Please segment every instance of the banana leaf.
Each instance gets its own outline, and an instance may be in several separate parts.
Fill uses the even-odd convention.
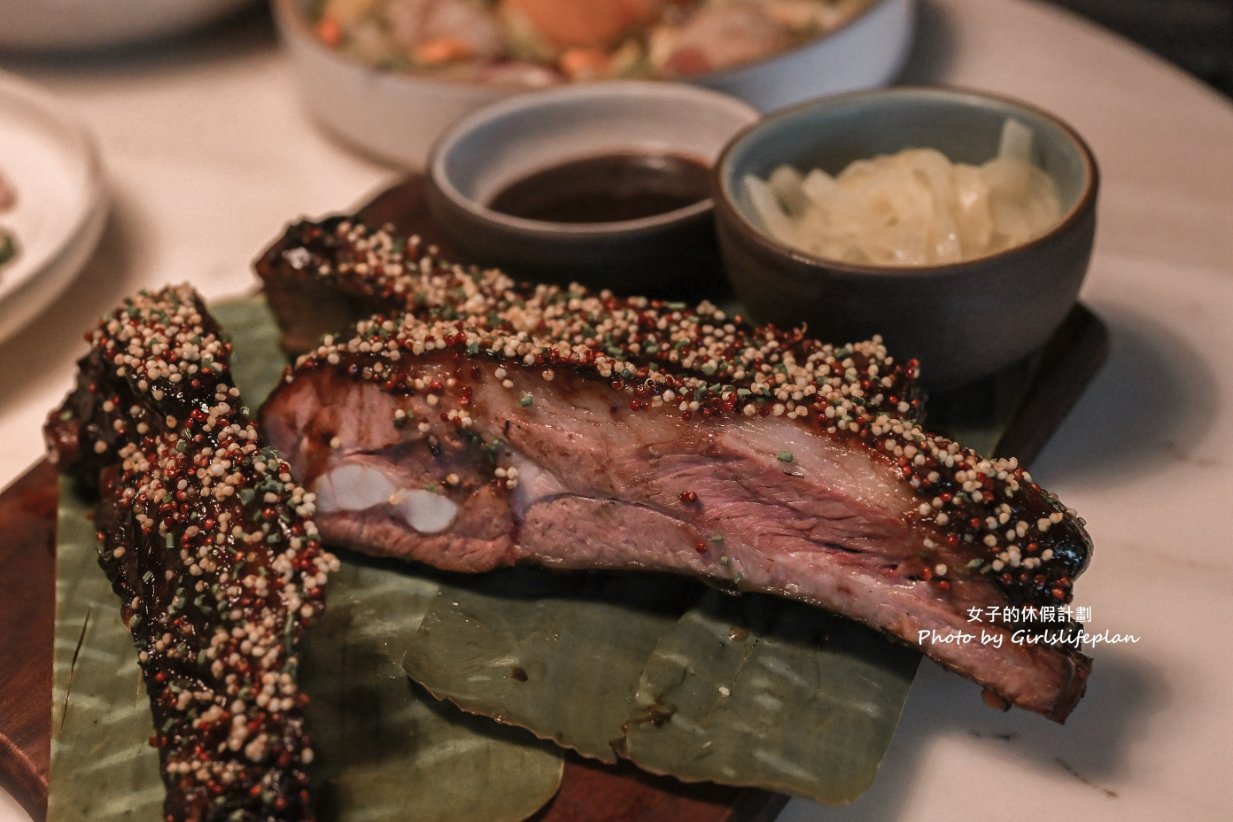
[[[129,631],[121,622],[119,601],[98,564],[95,535],[88,508],[74,493],[70,481],[60,480],[56,556],[56,620],[54,634],[51,759],[48,819],[58,820],[161,820],[164,793],[155,749],[147,743],[154,730],[149,707],[137,664],[137,656]]]
[[[439,587],[431,578],[404,573],[400,568],[351,557],[331,579],[325,618],[309,632],[303,648],[302,683],[312,698],[306,714],[317,752],[312,774],[322,818],[353,820],[521,820],[533,814],[557,793],[565,765],[560,750],[536,741],[523,731],[501,726],[438,703],[407,678],[400,663],[401,650],[417,627]]]
[[[395,564],[365,566],[362,582],[396,595],[404,586],[428,593],[423,580],[434,579],[435,595],[385,611],[406,616],[387,653],[430,692],[472,713],[528,729],[537,736],[607,763],[625,757],[645,769],[689,780],[755,786],[838,804],[853,801],[871,785],[891,739],[919,660],[918,654],[859,626],[808,607],[770,597],[730,597],[679,577],[639,574],[562,574],[524,567],[475,577],[440,574]],[[283,367],[274,326],[261,300],[251,299],[220,306],[216,313],[236,340],[235,373],[247,396],[262,397],[275,385]],[[341,577],[332,584],[329,609],[335,610]]]
[[[755,786],[840,805],[854,800],[870,786],[891,739],[919,659],[915,651],[892,644],[868,630],[805,606],[762,596],[731,597],[679,579],[639,574],[563,575],[522,569],[488,576],[482,584],[442,585],[403,658],[407,672],[434,694],[476,713],[521,726],[603,762],[625,757],[644,769],[688,780]]]
[[[919,657],[911,649],[891,644],[861,626],[800,604],[762,596],[729,597],[712,591],[662,636],[637,683],[634,701],[638,712],[626,726],[622,755],[649,770],[670,772],[684,779],[706,779],[808,796],[818,801],[839,804],[856,800],[873,782],[883,755],[891,740]]]
[[[516,819],[531,815],[556,793],[564,766],[560,753],[520,729],[605,762],[627,759],[653,772],[793,793],[836,804],[851,802],[871,785],[891,738],[920,657],[859,626],[802,605],[762,596],[731,597],[686,580],[651,574],[564,574],[524,568],[470,578],[348,556],[331,583],[326,616],[304,641],[302,674],[317,756],[314,773],[323,819]],[[95,560],[95,540],[86,505],[64,486],[59,517],[50,819],[161,819],[162,791],[147,704],[128,631],[120,624],[118,604]],[[284,367],[274,323],[260,297],[213,305],[214,314],[233,337],[235,381],[253,409],[276,384]],[[931,423],[989,452],[1021,399],[1027,363],[992,380],[931,402]]]
[[[522,732],[467,715],[429,697],[407,679],[400,666],[401,650],[436,594],[438,584],[429,576],[416,577],[368,560],[348,561],[331,581],[325,618],[306,634],[300,684],[312,698],[306,716],[315,740],[314,781],[322,820],[519,820],[532,814],[557,794],[564,768],[562,753]],[[97,563],[97,544],[88,504],[62,479],[57,524],[57,603],[55,633],[50,820],[162,820],[163,794],[157,751],[147,743],[154,729],[130,634],[119,618],[119,602]],[[217,312],[236,345],[236,378],[246,400],[255,404],[275,383],[284,365],[264,303],[247,300],[221,306]]]
[[[756,786],[838,804],[853,801],[871,785],[889,744],[919,660],[918,654],[861,627],[812,608],[770,597],[728,596],[681,578],[642,574],[565,574],[522,568],[473,577],[439,574],[397,565],[368,564],[357,581],[409,602],[383,604],[379,596],[369,596],[370,607],[403,617],[389,627],[386,653],[432,693],[476,714],[528,729],[542,738],[608,763],[624,757],[648,770],[690,780]],[[216,314],[236,339],[235,373],[246,397],[263,397],[276,383],[282,368],[274,326],[261,300],[251,299],[220,306]],[[332,583],[329,610],[335,611],[339,586],[354,583],[340,576]]]
[[[675,624],[683,610],[697,598],[698,588],[685,580],[658,576],[638,578],[630,575],[562,574],[524,568],[488,574],[473,580],[444,581],[419,628],[405,648],[403,662],[408,674],[436,696],[449,699],[467,710],[528,729],[542,737],[601,761],[616,762],[612,746],[635,707],[633,685],[661,636]]]

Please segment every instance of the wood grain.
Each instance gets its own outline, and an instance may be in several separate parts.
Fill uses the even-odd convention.
[[[52,673],[52,633],[54,621],[54,549],[56,494],[55,470],[43,460],[0,495],[0,672],[0,779],[19,803],[37,820],[45,814],[50,751],[50,716]]]
[[[1035,370],[1010,424],[1004,432],[996,448],[997,455],[1016,456],[1024,466],[1034,462],[1051,435],[1060,425],[1105,361],[1109,347],[1108,333],[1104,324],[1083,304],[1078,303],[1041,351]]]
[[[562,787],[552,802],[531,819],[536,822],[658,822],[768,822],[776,817],[788,801],[788,797],[759,790],[728,787],[705,783],[689,785],[669,777],[651,775],[627,764],[606,766],[571,754],[567,759]]]

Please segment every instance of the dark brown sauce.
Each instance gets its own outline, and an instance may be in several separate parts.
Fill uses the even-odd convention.
[[[707,198],[710,193],[709,171],[707,165],[697,159],[673,154],[616,153],[568,161],[531,174],[502,189],[488,204],[489,208],[516,217],[544,221],[572,223],[597,223],[630,220],[654,216],[692,205]]]

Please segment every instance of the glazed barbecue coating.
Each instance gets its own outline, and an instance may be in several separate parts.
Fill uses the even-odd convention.
[[[630,312],[596,335],[596,315],[569,301],[511,304],[477,286],[433,303],[432,313],[454,313],[450,322],[414,315],[361,322],[352,336],[329,336],[299,361],[262,410],[263,429],[318,498],[324,536],[367,552],[395,555],[455,570],[478,571],[524,561],[560,568],[611,568],[671,571],[802,600],[853,617],[914,646],[1010,702],[1062,721],[1082,694],[1091,662],[1066,642],[1050,642],[1039,614],[1071,601],[1073,580],[1086,565],[1091,545],[1082,523],[1012,460],[988,460],[887,411],[890,375],[876,376],[886,353],[876,341],[802,360],[772,330],[762,336],[712,314],[659,307],[651,321]],[[972,628],[969,615],[988,606],[1011,607],[1017,616],[981,626],[1003,636],[1002,648],[934,639]],[[701,352],[683,363],[664,352]],[[550,329],[552,337],[514,329]],[[1012,642],[1015,630],[1034,641]]]
[[[185,286],[134,296],[87,335],[92,350],[80,361],[76,387],[49,420],[45,431],[54,461],[98,494],[99,561],[121,600],[123,617],[132,632],[153,713],[153,743],[159,748],[167,819],[303,820],[313,818],[305,768],[312,759],[296,677],[296,646],[302,629],[321,613],[325,578],[336,562],[323,548],[311,518],[312,502],[292,480],[287,465],[263,444],[228,373],[231,348],[193,290]]]

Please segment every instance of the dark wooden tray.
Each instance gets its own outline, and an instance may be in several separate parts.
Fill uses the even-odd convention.
[[[54,591],[55,471],[43,460],[0,495],[0,781],[37,821],[45,816],[50,750],[50,720]],[[944,411],[976,404],[1005,415],[1007,423],[994,451],[1030,464],[1072,407],[1105,359],[1108,333],[1099,319],[1080,304],[1039,354],[1004,377],[939,399]],[[607,767],[572,756],[567,762],[564,780],[556,798],[533,818],[542,822],[578,820],[657,822],[759,822],[776,818],[788,798],[764,791],[706,784],[688,785],[667,777],[656,777],[629,766]],[[412,177],[374,197],[359,211],[368,222],[387,223],[437,241],[424,201],[422,179]]]

